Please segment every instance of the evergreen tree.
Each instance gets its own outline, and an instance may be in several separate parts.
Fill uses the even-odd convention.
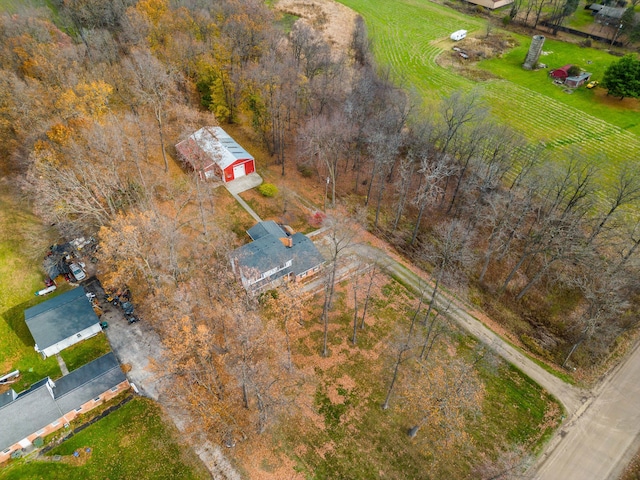
[[[633,55],[626,55],[618,61],[611,64],[605,72],[603,79],[602,85],[608,90],[608,94],[613,95],[622,99],[626,97],[640,98],[640,61],[635,59]]]

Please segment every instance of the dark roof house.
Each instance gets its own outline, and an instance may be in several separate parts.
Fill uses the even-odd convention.
[[[605,25],[609,25],[618,28],[621,22],[623,16],[625,12],[625,8],[606,6],[604,6],[596,12],[595,17],[596,22]]]
[[[54,382],[50,378],[46,378],[32,385],[29,389],[18,394],[12,390],[3,394],[0,403],[0,462],[7,460],[13,452],[29,447],[37,437],[42,437],[61,428],[75,418],[78,414],[89,410],[127,389],[129,385],[114,354],[108,353],[60,378]]]
[[[245,289],[250,290],[259,290],[282,278],[292,278],[298,281],[319,271],[324,259],[311,240],[302,233],[289,234],[273,221],[259,223],[247,231],[253,241],[233,251],[230,256],[233,271],[238,274]]]
[[[247,232],[251,239],[255,241],[264,236],[268,235],[272,235],[278,238],[285,238],[290,235],[279,225],[275,222],[271,220],[267,221],[263,221],[250,228]]]
[[[36,343],[35,349],[45,357],[51,356],[72,345],[97,334],[101,331],[99,320],[83,288],[76,288],[25,310],[25,317],[26,323]]]

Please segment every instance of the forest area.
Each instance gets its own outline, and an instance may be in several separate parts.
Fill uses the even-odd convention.
[[[167,361],[159,366],[169,401],[187,412],[190,435],[220,444],[238,443],[236,465],[262,449],[284,452],[290,472],[313,472],[314,478],[337,478],[354,468],[336,445],[353,434],[345,428],[346,417],[371,437],[371,450],[390,449],[395,461],[382,457],[389,478],[421,478],[420,466],[428,466],[430,479],[458,475],[489,479],[503,472],[519,473],[540,441],[555,425],[560,412],[540,390],[523,400],[539,423],[526,428],[481,421],[495,411],[497,375],[520,387],[528,382],[445,319],[451,292],[489,313],[510,341],[552,367],[570,373],[578,383],[595,379],[637,331],[640,170],[633,158],[615,174],[615,182],[603,182],[596,160],[575,152],[550,159],[543,145],[531,145],[507,126],[496,122],[477,92],[457,92],[428,105],[374,61],[364,21],[357,16],[348,49],[342,51],[324,40],[321,23],[294,21],[257,0],[51,0],[52,8],[26,8],[0,15],[0,156],[3,176],[61,238],[94,235],[99,239],[98,268],[105,289],[132,288],[143,316],[162,337]],[[243,241],[221,217],[219,193],[177,162],[174,145],[204,125],[238,126],[270,160],[269,173],[310,189],[325,191],[328,255],[323,273],[323,291],[310,297],[295,285],[258,296],[248,295],[232,273],[227,254]],[[365,229],[430,275],[432,287],[413,295],[373,264],[362,265],[350,281],[338,281],[336,273],[346,260],[345,250],[361,241]],[[325,450],[315,455],[293,445],[296,421],[314,434]],[[353,380],[340,364],[354,364],[361,376]],[[351,346],[339,353],[337,327]],[[392,427],[374,427],[383,413]],[[373,467],[360,458],[365,478]],[[378,359],[373,371],[363,366]]]

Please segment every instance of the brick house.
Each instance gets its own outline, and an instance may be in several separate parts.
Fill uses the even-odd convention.
[[[87,412],[129,388],[129,383],[122,371],[114,353],[108,353],[54,381],[48,377],[34,384],[27,390],[17,393],[12,389],[0,395],[0,463],[6,461],[15,453],[30,449],[36,438],[41,438],[62,428],[82,413]]]

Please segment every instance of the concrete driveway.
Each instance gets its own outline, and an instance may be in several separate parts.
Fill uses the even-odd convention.
[[[242,177],[241,177],[230,182],[225,183],[225,186],[232,195],[236,195],[243,192],[259,186],[263,181],[262,177],[254,172],[250,174]]]
[[[103,312],[101,321],[107,321],[109,325],[105,332],[115,354],[122,365],[128,364],[131,368],[127,375],[128,379],[137,387],[140,393],[158,401],[159,391],[156,377],[149,367],[151,358],[158,362],[162,362],[162,345],[160,339],[150,326],[142,318],[137,322],[132,324],[128,323],[121,308],[105,301],[105,293],[95,276],[84,284],[85,288],[95,293]],[[135,306],[135,299],[132,300]]]

